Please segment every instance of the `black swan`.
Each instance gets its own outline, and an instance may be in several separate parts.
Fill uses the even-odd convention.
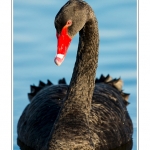
[[[97,20],[91,7],[85,2],[81,0],[70,0],[59,11],[55,18],[55,25],[57,34],[58,44],[57,54],[54,60],[57,65],[60,65],[63,61],[66,55],[70,43],[75,34],[79,32],[79,42],[75,65],[69,86],[65,83],[65,79],[59,80],[59,85],[54,85],[48,80],[47,84],[40,81],[39,86],[31,86],[31,93],[28,94],[30,102],[24,110],[18,122],[17,130],[18,136],[18,144],[22,143],[34,150],[108,150],[116,148],[132,141],[133,127],[130,117],[127,111],[128,100],[129,94],[123,93],[122,88],[122,79],[112,79],[108,74],[106,77],[102,75],[99,79],[95,79],[96,70],[98,62],[98,57],[99,37]],[[130,148],[132,148],[132,144],[130,144]]]

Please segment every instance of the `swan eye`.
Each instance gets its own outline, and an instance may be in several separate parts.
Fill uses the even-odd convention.
[[[72,25],[72,20],[68,20],[66,24],[67,27],[68,25],[68,27]]]

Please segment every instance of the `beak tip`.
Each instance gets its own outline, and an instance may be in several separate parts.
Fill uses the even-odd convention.
[[[64,59],[60,58],[61,57],[56,56],[54,60],[54,61],[57,66],[60,66],[62,63]]]
[[[55,57],[54,61],[57,66],[60,66],[62,64],[58,62],[56,58]]]

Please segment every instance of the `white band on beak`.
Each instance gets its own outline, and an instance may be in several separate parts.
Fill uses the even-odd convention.
[[[58,54],[55,56],[61,59],[63,59],[64,55],[62,54]]]

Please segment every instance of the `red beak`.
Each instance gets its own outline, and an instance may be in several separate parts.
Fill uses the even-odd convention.
[[[59,35],[58,32],[56,36],[57,36],[57,53],[55,58],[54,61],[56,64],[56,65],[60,66],[64,59],[67,53],[67,51],[72,39],[68,34],[68,28],[69,27],[65,26],[64,27]]]

